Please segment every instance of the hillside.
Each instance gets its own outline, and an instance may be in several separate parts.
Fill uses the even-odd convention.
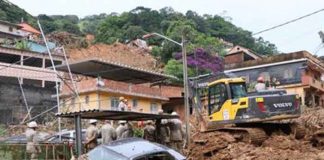
[[[93,15],[90,15],[80,20],[76,15],[53,15],[51,16],[42,14],[37,17],[42,22],[45,33],[50,33],[56,31],[66,31],[73,34],[82,35],[82,33],[88,33],[95,34],[98,42],[112,43],[116,41],[124,42],[141,37],[144,33],[151,32],[158,32],[168,36],[170,36],[178,40],[179,36],[171,35],[178,32],[179,27],[184,27],[194,32],[192,35],[188,35],[191,43],[196,44],[192,47],[210,47],[205,45],[208,44],[217,45],[218,41],[212,38],[219,38],[236,45],[240,45],[244,47],[249,48],[260,54],[269,55],[277,52],[275,45],[260,38],[253,38],[251,32],[236,26],[222,17],[217,15],[200,15],[195,12],[190,10],[183,14],[174,10],[170,7],[166,7],[159,10],[153,10],[149,8],[142,7],[138,7],[128,12]],[[15,23],[19,23],[22,18],[33,25],[37,19],[24,10],[6,0],[0,0],[0,20],[3,20]],[[170,52],[180,50],[173,46],[172,46],[169,48],[164,48],[164,51]],[[157,40],[152,40],[150,44],[161,44],[161,41]],[[216,48],[211,47],[215,51],[220,51],[221,47],[219,46]],[[206,40],[203,42],[199,41]]]
[[[13,23],[17,23],[21,22],[22,18],[24,19],[22,20],[29,22],[29,23],[33,23],[35,22],[35,18],[24,10],[18,7],[17,5],[13,4],[7,0],[0,0],[0,20],[8,21]]]
[[[184,14],[176,11],[169,7],[166,7],[159,10],[153,10],[149,8],[142,7],[138,7],[128,12],[93,15],[88,16],[82,19],[75,15],[47,15],[43,14],[33,17],[22,9],[6,0],[0,0],[0,20],[4,20],[15,23],[19,23],[22,18],[37,28],[36,19],[40,20],[45,34],[55,34],[62,32],[72,34],[81,39],[87,34],[91,34],[95,35],[95,39],[94,43],[101,43],[112,44],[116,42],[122,43],[126,43],[139,38],[148,33],[156,32],[167,36],[179,42],[181,41],[181,37],[184,36],[186,40],[186,47],[188,55],[194,54],[199,48],[201,53],[205,53],[203,57],[218,56],[222,57],[226,52],[226,48],[231,47],[227,44],[240,45],[250,49],[262,55],[272,55],[277,53],[277,49],[275,45],[265,40],[261,37],[257,38],[252,37],[252,33],[235,25],[218,15],[202,15],[190,10]],[[181,51],[181,47],[157,37],[153,37],[146,40],[149,46],[152,46],[152,54],[158,61],[162,68],[164,65],[166,73],[181,76],[181,61],[175,59],[174,55]],[[206,73],[212,71],[204,65],[204,59],[199,63],[195,58],[193,64],[202,64],[201,66],[194,65],[197,68],[195,73],[192,65],[191,70],[189,70],[189,75]],[[216,62],[210,62],[220,64],[219,60]],[[81,46],[88,46],[82,44]],[[80,45],[74,46],[79,47]]]

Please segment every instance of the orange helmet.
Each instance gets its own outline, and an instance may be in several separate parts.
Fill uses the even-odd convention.
[[[257,81],[260,82],[264,83],[262,82],[264,82],[264,78],[260,76],[261,77],[258,77]]]

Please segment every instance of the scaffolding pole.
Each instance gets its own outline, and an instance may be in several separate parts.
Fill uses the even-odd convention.
[[[60,113],[60,109],[59,94],[59,90],[58,77],[58,73],[55,67],[54,61],[52,56],[51,52],[47,43],[47,41],[42,28],[40,23],[38,19],[37,22],[40,30],[45,44],[51,61],[54,72],[56,76],[55,75],[56,79],[55,81],[56,85],[56,96],[58,111],[58,113]],[[61,131],[61,119],[59,116],[58,121],[58,127],[60,133]],[[59,134],[59,139],[61,142],[61,134]]]
[[[69,64],[66,54],[65,49],[63,46],[61,48],[63,52],[65,60],[66,65],[67,65],[69,77],[70,77],[74,91],[80,103],[81,102],[82,102],[80,98],[77,86],[73,78],[71,70]],[[83,110],[83,106],[81,103],[81,110]]]
[[[22,85],[22,82],[20,77],[17,77],[20,88],[22,95],[25,105],[27,112],[27,116],[28,114],[29,119],[31,119],[31,116],[28,104],[26,99]]]

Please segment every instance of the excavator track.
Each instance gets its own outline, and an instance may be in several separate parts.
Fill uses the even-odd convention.
[[[268,137],[264,130],[261,128],[248,128],[234,127],[231,127],[227,128],[223,128],[219,130],[221,131],[225,131],[230,133],[234,135],[234,137],[238,140],[256,145],[261,145]]]

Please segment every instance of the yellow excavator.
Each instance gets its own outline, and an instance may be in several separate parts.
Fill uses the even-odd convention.
[[[190,79],[189,83],[191,87],[190,93],[192,101],[192,105],[198,115],[200,124],[200,130],[203,132],[215,131],[216,130],[229,132],[235,135],[236,138],[255,144],[261,144],[272,132],[279,130],[288,134],[294,134],[296,138],[301,138],[305,135],[305,131],[299,126],[297,124],[285,121],[299,117],[301,113],[300,102],[299,96],[295,94],[287,94],[285,90],[271,90],[257,91],[248,93],[247,90],[245,79],[240,77],[235,77],[234,77],[225,73],[211,76],[203,76],[192,78]]]

